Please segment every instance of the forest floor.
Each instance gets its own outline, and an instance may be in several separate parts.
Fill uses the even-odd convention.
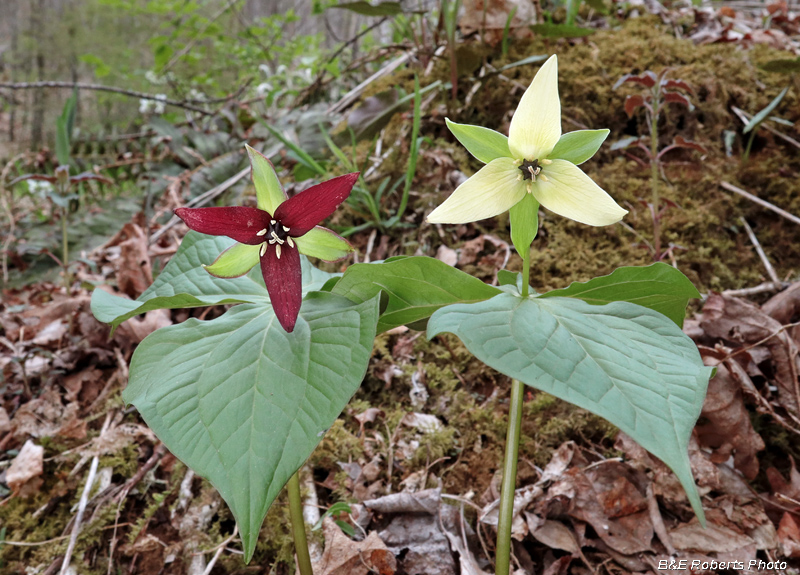
[[[609,143],[648,134],[643,115],[625,113],[625,98],[640,89],[631,83],[613,87],[622,76],[669,68],[668,77],[687,83],[692,107],[669,105],[658,131],[662,149],[677,137],[698,144],[665,154],[660,184],[667,206],[660,224],[667,261],[685,273],[705,296],[683,326],[707,363],[718,368],[690,445],[690,458],[709,524],[701,528],[676,478],[669,469],[601,418],[531,388],[525,396],[513,553],[518,573],[657,573],[663,561],[688,560],[684,573],[723,572],[703,563],[742,561],[751,573],[797,573],[800,556],[800,362],[800,226],[733,190],[742,189],[792,214],[800,214],[800,86],[789,76],[762,70],[764,63],[797,55],[800,19],[782,5],[768,30],[736,12],[679,10],[627,19],[616,29],[601,29],[585,40],[516,39],[505,59],[480,42],[462,44],[458,106],[443,91],[423,100],[422,149],[403,227],[364,229],[350,237],[362,262],[398,255],[429,254],[493,284],[505,260],[512,271],[522,265],[510,244],[507,217],[462,226],[431,226],[423,218],[479,166],[448,133],[443,119],[488,126],[505,133],[517,100],[535,72],[535,65],[516,66],[499,73],[479,74],[536,54],[557,53],[564,129],[610,128]],[[175,252],[185,229],[176,225],[152,241],[171,210],[191,198],[194,170],[173,178],[145,217],[140,199],[108,197],[74,218],[73,280],[66,289],[55,267],[25,258],[49,241],[57,254],[58,224],[20,215],[15,243],[7,245],[9,277],[0,306],[0,574],[58,574],[73,533],[79,533],[70,554],[75,574],[293,574],[292,544],[285,497],[278,498],[267,516],[252,563],[244,565],[232,515],[211,485],[170,454],[122,397],[132,351],[153,330],[193,317],[212,319],[225,307],[153,312],[125,323],[113,335],[90,314],[91,290],[98,285],[135,299]],[[363,385],[303,468],[302,477],[310,517],[341,501],[351,508],[336,517],[356,535],[349,537],[330,519],[311,533],[317,551],[326,548],[319,575],[382,573],[439,575],[492,573],[496,513],[510,380],[481,364],[450,334],[427,340],[423,332],[400,328],[379,336]],[[652,263],[653,219],[647,204],[651,176],[638,149],[606,146],[583,168],[629,212],[622,225],[592,229],[543,211],[530,279],[540,292],[608,273],[618,266]],[[747,140],[734,107],[754,115],[788,85],[792,86],[778,110],[790,126],[773,122],[756,133],[748,163],[740,159]],[[414,70],[401,68],[368,87],[362,102],[396,85],[413,92]],[[377,167],[378,177],[403,175],[409,146],[397,145]],[[384,129],[383,141],[405,141],[411,115],[399,112]],[[221,156],[230,176],[246,165],[244,151],[235,148]],[[255,122],[243,122],[244,137],[262,149],[271,145]],[[363,223],[355,209],[345,210],[331,222],[339,230]],[[447,61],[433,61],[423,83],[449,79]],[[91,468],[97,475],[80,521],[77,506]],[[226,202],[250,201],[253,192],[244,179]],[[174,128],[194,154],[203,154],[189,128]],[[288,155],[277,168],[287,183],[298,163]],[[179,155],[165,144],[161,159]],[[385,198],[388,213],[397,206],[394,196]],[[388,565],[387,553],[396,556],[396,570]],[[788,561],[782,570],[764,565]]]

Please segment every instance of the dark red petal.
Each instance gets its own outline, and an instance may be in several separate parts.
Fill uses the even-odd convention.
[[[281,245],[281,257],[277,258],[276,245],[267,244],[266,253],[260,259],[262,272],[275,314],[282,327],[288,332],[293,332],[302,301],[302,273],[299,253],[296,247],[290,248],[288,242]]]
[[[263,235],[258,237],[257,232],[269,227],[271,216],[265,211],[249,207],[215,207],[211,208],[177,208],[174,213],[183,220],[190,229],[204,234],[220,236],[226,236],[245,244],[256,245],[265,241]]]
[[[340,204],[346,200],[360,173],[355,172],[323,182],[299,193],[281,204],[276,210],[275,217],[282,225],[290,228],[289,235],[295,237],[302,236],[332,214]]]

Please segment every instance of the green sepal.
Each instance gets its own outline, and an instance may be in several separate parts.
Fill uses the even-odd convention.
[[[203,266],[207,272],[216,277],[223,278],[233,278],[242,276],[249,272],[253,267],[259,264],[259,255],[260,245],[249,245],[238,242],[220,254],[212,264]]]
[[[479,126],[455,123],[446,118],[447,126],[460,143],[476,158],[482,162],[488,163],[495,159],[503,157],[512,157],[508,144],[508,138],[502,134],[490,129]]]
[[[269,159],[253,148],[246,144],[246,148],[250,159],[252,172],[252,180],[256,190],[258,208],[274,215],[275,211],[280,204],[288,198],[283,189],[272,164]]]
[[[610,131],[607,129],[599,130],[580,130],[567,133],[562,135],[552,152],[548,155],[548,159],[562,159],[570,162],[576,165],[580,165],[592,157],[598,150],[607,137]]]
[[[314,257],[326,261],[331,262],[339,260],[345,257],[354,251],[354,249],[349,242],[337,234],[330,230],[321,226],[317,226],[302,236],[294,239],[298,247],[299,252],[309,257]]]
[[[539,204],[532,194],[526,193],[521,201],[512,207],[509,212],[510,216],[511,235],[512,241],[519,255],[524,259],[529,257],[530,247],[538,232],[538,216]]]

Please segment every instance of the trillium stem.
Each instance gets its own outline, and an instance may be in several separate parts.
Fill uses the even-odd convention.
[[[521,292],[521,296],[526,299],[529,295],[530,271],[530,248],[529,248],[526,255],[523,258],[523,278]]]
[[[509,575],[510,568],[511,534],[514,512],[514,504],[517,469],[524,391],[524,384],[513,378],[511,388],[507,436],[505,450],[499,511],[495,569],[496,575]],[[528,286],[526,281],[522,286]]]
[[[651,136],[651,179],[652,195],[651,199],[654,230],[654,258],[657,262],[661,260],[660,216],[659,203],[660,205],[659,184],[659,179],[658,138],[658,122],[661,96],[660,91],[660,87],[658,84],[655,89],[654,100],[654,109],[651,115],[651,124],[650,128]]]
[[[309,553],[304,522],[299,477],[299,469],[289,480],[286,486],[289,500],[289,506],[296,554],[299,571],[301,575],[313,575],[313,572]]]

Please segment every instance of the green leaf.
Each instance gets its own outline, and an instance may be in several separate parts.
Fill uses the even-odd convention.
[[[771,60],[760,66],[764,70],[770,72],[774,72],[787,74],[791,74],[800,72],[800,57],[792,59],[779,59]]]
[[[532,195],[526,193],[522,200],[515,205],[510,210],[510,221],[512,242],[519,255],[524,259],[530,258],[530,247],[538,232],[538,217],[539,203]]]
[[[712,368],[704,366],[694,343],[671,321],[657,312],[626,302],[595,306],[570,298],[522,298],[509,294],[503,294],[484,302],[449,306],[435,312],[428,322],[428,338],[446,331],[455,334],[474,355],[492,368],[607,419],[668,465],[678,476],[698,517],[704,522],[702,506],[692,476],[687,450],[690,434],[699,416]]]
[[[548,157],[552,159],[562,159],[570,162],[576,165],[580,165],[592,157],[598,150],[607,137],[610,131],[607,129],[599,130],[579,130],[563,134]]]
[[[533,63],[537,63],[545,60],[549,58],[549,55],[545,54],[543,55],[535,55],[527,57],[515,62],[502,66],[498,71],[505,71],[516,67]]]
[[[542,23],[529,26],[531,30],[538,35],[545,38],[573,38],[584,37],[593,34],[596,30],[565,24]]]
[[[747,133],[751,130],[755,128],[768,117],[780,103],[787,93],[789,89],[788,85],[763,109],[753,116],[743,129],[743,133]]]
[[[332,231],[322,227],[315,227],[304,235],[295,239],[300,253],[310,257],[315,257],[330,262],[336,261],[345,257],[353,252],[354,248],[344,239]]]
[[[595,278],[586,282],[575,282],[566,288],[555,290],[541,294],[539,298],[566,297],[580,299],[594,305],[601,305],[617,301],[624,301],[636,304],[663,314],[681,328],[683,324],[688,299],[700,298],[700,294],[687,277],[676,269],[664,263],[659,262],[645,267],[620,267],[609,275]]]
[[[507,137],[493,130],[479,126],[455,123],[446,118],[446,122],[447,126],[460,143],[477,159],[484,163],[488,163],[493,160],[502,157],[511,157],[511,153],[509,149]]]
[[[185,237],[178,251],[152,285],[135,301],[112,295],[100,289],[93,290],[91,305],[92,312],[99,321],[111,324],[114,329],[124,321],[136,315],[157,309],[171,309],[246,302],[268,304],[269,299],[259,267],[255,268],[245,276],[229,279],[217,278],[208,273],[202,266],[213,262],[219,254],[236,242],[228,238],[219,236],[209,236],[191,231]],[[303,257],[303,293],[319,289],[332,275],[315,268]]]
[[[189,320],[154,332],[139,345],[131,361],[130,379],[122,398],[135,406],[149,426],[173,454],[214,485],[231,508],[242,537],[245,561],[251,559],[264,517],[287,480],[301,467],[360,385],[371,354],[378,313],[378,298],[356,304],[333,294],[315,293],[304,301],[293,333],[283,331],[270,306],[251,304],[239,305],[212,321]]]
[[[66,101],[61,114],[57,119],[56,124],[56,155],[60,165],[68,165],[70,161],[70,143],[74,126],[74,122],[77,103],[77,91],[74,89],[72,94]]]
[[[373,5],[366,1],[362,0],[358,1],[340,3],[329,7],[335,9],[345,9],[364,16],[394,16],[402,13],[402,8],[399,2],[391,1],[386,1]]]
[[[378,324],[378,333],[403,325],[425,320],[437,309],[458,302],[475,302],[485,300],[498,294],[501,290],[483,283],[477,279],[438,260],[427,257],[407,257],[389,262],[351,265],[331,292],[342,295],[357,303],[370,300],[383,290],[389,298]]]
[[[251,162],[251,168],[252,180],[256,190],[258,208],[273,215],[278,206],[288,198],[283,189],[272,164],[266,157],[248,145],[245,145]]]

